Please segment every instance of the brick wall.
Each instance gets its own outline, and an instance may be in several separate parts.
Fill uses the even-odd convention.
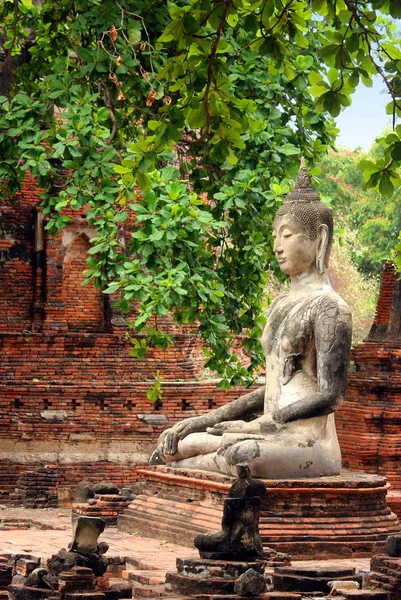
[[[245,390],[218,391],[216,381],[200,381],[203,364],[201,345],[194,326],[177,327],[167,316],[158,320],[158,326],[174,334],[174,346],[165,351],[152,350],[143,361],[128,356],[131,345],[125,337],[127,319],[112,307],[112,303],[91,285],[82,287],[83,271],[86,267],[86,252],[94,232],[88,227],[84,211],[74,214],[70,223],[54,237],[49,235],[38,217],[39,191],[33,179],[28,175],[22,191],[14,199],[3,200],[0,236],[0,254],[5,260],[0,268],[0,496],[4,501],[24,471],[49,463],[58,464],[60,488],[72,486],[89,477],[99,480],[110,477],[117,485],[126,485],[135,481],[137,464],[143,464],[161,432],[182,418],[196,415],[231,400]],[[154,404],[145,396],[158,371],[162,379],[163,398]]]
[[[0,225],[0,251],[4,251],[3,258],[8,259],[0,265],[0,331],[20,331],[30,327],[34,300],[34,287],[32,261],[32,256],[34,244],[34,208],[39,201],[39,191],[33,179],[27,175],[23,193],[18,193],[14,199],[0,199],[1,220]]]

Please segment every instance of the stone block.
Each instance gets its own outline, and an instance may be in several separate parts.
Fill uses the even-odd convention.
[[[177,558],[176,563],[177,572],[182,575],[186,576],[206,579],[208,578],[221,577],[227,579],[236,579],[243,574],[249,569],[251,569],[260,574],[264,573],[265,561],[237,561],[202,559],[203,558],[186,559]]]
[[[106,600],[106,597],[104,593],[96,591],[84,591],[82,592],[70,592],[65,594],[64,599],[67,600]]]
[[[15,570],[16,568],[16,573],[26,576],[27,576],[31,573],[38,567],[40,563],[40,559],[34,560],[20,558],[20,559],[17,560]]]
[[[239,596],[245,596],[247,597],[252,596],[252,597],[260,595],[266,592],[266,584],[264,576],[262,574],[258,573],[252,569],[249,569],[244,573],[235,581],[234,590]]]
[[[54,590],[48,589],[28,587],[23,585],[8,585],[9,599],[12,600],[46,600],[54,594]]]
[[[345,598],[351,600],[388,600],[388,593],[384,590],[377,589],[373,590],[341,590],[341,595]]]
[[[303,593],[319,592],[324,594],[328,594],[330,590],[328,583],[333,580],[349,580],[353,578],[355,574],[355,569],[335,566],[325,566],[319,567],[307,566],[303,567],[297,566],[275,567],[273,575],[273,582],[275,591],[287,591]]]

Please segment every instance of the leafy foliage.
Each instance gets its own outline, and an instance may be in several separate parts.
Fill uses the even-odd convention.
[[[343,239],[353,261],[364,274],[373,275],[380,272],[384,261],[394,256],[394,248],[401,226],[401,192],[399,188],[395,190],[391,197],[387,199],[379,192],[374,189],[365,189],[364,181],[362,173],[358,168],[358,164],[370,162],[376,159],[380,159],[383,147],[379,144],[375,144],[369,153],[355,152],[343,149],[336,153],[330,152],[320,165],[322,178],[320,189],[323,194],[330,198],[331,204],[336,214],[338,224],[345,232]]]
[[[167,346],[171,341],[165,333],[149,328],[150,315],[170,312],[178,322],[197,322],[209,353],[207,366],[223,375],[223,386],[248,378],[260,361],[259,338],[263,321],[260,316],[263,283],[268,265],[275,269],[269,232],[272,217],[298,167],[300,151],[312,163],[324,154],[336,135],[333,118],[347,105],[359,80],[369,86],[375,72],[386,78],[394,118],[400,111],[399,69],[401,56],[391,19],[401,18],[398,0],[351,1],[343,0],[178,0],[167,3],[148,0],[44,0],[37,6],[30,0],[6,0],[0,7],[5,53],[2,71],[11,73],[11,88],[0,100],[0,173],[4,189],[14,193],[29,168],[43,188],[43,211],[48,217],[48,230],[54,231],[68,223],[66,209],[87,210],[88,221],[98,230],[88,260],[88,277],[107,292],[120,294],[121,307],[128,310],[131,300],[140,305],[134,327],[148,336],[148,342]],[[364,166],[367,183],[388,194],[397,181],[397,166],[401,159],[398,129],[380,159]],[[230,351],[232,334],[244,334],[243,345],[251,360],[246,369]],[[122,241],[122,223],[136,214],[133,238]],[[64,189],[59,190],[60,168],[65,179]]]

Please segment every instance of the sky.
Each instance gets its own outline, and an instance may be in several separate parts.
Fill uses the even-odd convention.
[[[339,116],[336,120],[337,126],[340,130],[336,143],[336,147],[346,147],[352,150],[360,146],[363,150],[368,151],[376,138],[380,135],[387,126],[391,125],[391,115],[386,115],[385,108],[391,98],[385,92],[385,87],[380,78],[376,76],[373,86],[370,88],[360,84],[352,98],[352,105],[346,108]]]

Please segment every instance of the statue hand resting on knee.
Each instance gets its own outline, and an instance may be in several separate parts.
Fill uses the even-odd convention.
[[[166,431],[159,438],[158,449],[165,462],[174,467],[212,471],[235,475],[237,463],[249,463],[252,476],[268,478],[297,478],[339,474],[341,464],[341,456],[335,429],[334,412],[342,402],[346,387],[351,339],[351,316],[348,306],[332,289],[326,273],[332,243],[333,225],[331,212],[311,186],[308,173],[302,163],[296,185],[276,214],[273,226],[274,251],[282,271],[290,276],[290,289],[272,303],[268,319],[261,341],[266,358],[266,385],[206,414],[182,421]]]

